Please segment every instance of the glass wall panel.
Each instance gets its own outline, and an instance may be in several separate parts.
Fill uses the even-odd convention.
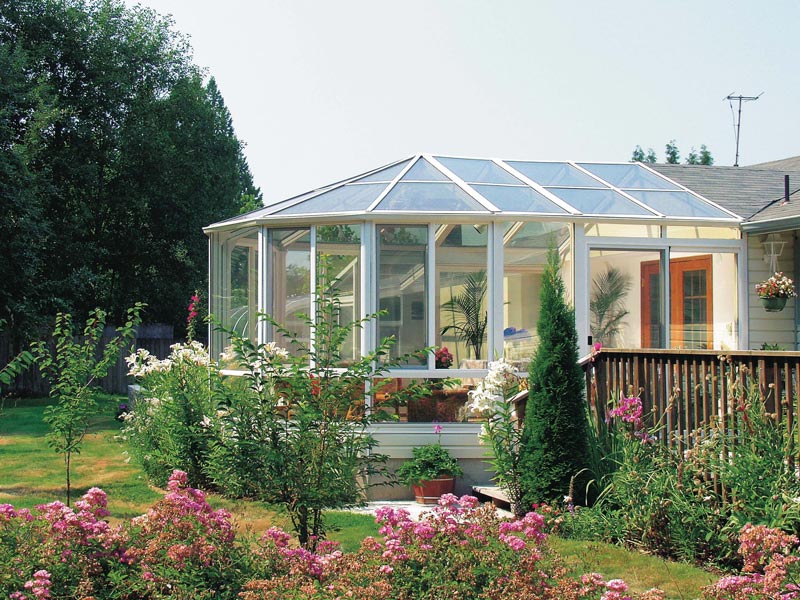
[[[256,341],[257,337],[256,316],[258,310],[257,301],[258,269],[258,230],[251,229],[245,234],[229,240],[226,245],[227,269],[227,276],[223,293],[222,313],[222,322],[225,327],[234,331],[238,334]]]
[[[738,347],[737,276],[737,262],[735,253],[704,253],[670,252],[670,347],[688,349],[734,349]]]
[[[310,339],[310,328],[301,315],[309,315],[311,307],[310,229],[271,229],[271,271],[272,305],[269,310],[273,317],[288,330],[295,333],[299,342],[308,346]],[[294,354],[299,353],[299,347],[290,343],[289,338],[272,328],[271,339]]]
[[[475,225],[439,225],[436,231],[436,301],[438,308],[436,312],[437,347],[447,347],[453,357],[453,368],[485,368],[488,355],[487,332],[488,315],[487,311],[488,297],[487,258],[488,224]]]
[[[538,342],[537,327],[540,308],[540,292],[542,276],[547,260],[548,249],[553,243],[557,246],[562,259],[562,277],[569,288],[567,295],[571,298],[571,247],[570,226],[564,223],[552,222],[513,222],[504,224],[503,318],[504,356],[520,370],[525,371]]]
[[[636,224],[624,224],[601,222],[590,223],[585,225],[585,235],[592,237],[624,237],[647,238],[659,238],[661,235],[661,227],[658,225]]]
[[[317,276],[318,281],[328,280],[339,301],[338,321],[342,326],[360,318],[361,312],[360,249],[361,227],[357,225],[327,225],[316,227],[316,246],[319,259],[320,258]],[[351,331],[341,348],[341,359],[343,365],[349,363],[360,356],[360,329]]]
[[[468,398],[468,388],[462,385],[441,389],[432,389],[430,395],[403,402],[399,400],[397,393],[407,387],[413,382],[419,382],[419,379],[399,378],[382,380],[378,391],[372,394],[372,404],[373,408],[384,412],[388,420],[403,422],[436,422],[440,423],[465,422],[471,418],[466,408]]]
[[[427,347],[427,303],[426,299],[427,245],[428,226],[378,225],[379,250],[378,267],[378,308],[387,312],[378,319],[378,339],[393,335],[396,340],[391,352],[395,357]],[[416,362],[413,366],[424,367],[425,362]]]
[[[665,348],[665,310],[663,296],[664,285],[661,270],[661,251],[615,250],[595,249],[590,252],[590,283],[589,296],[590,332],[595,343],[599,341],[604,347],[625,348]]]

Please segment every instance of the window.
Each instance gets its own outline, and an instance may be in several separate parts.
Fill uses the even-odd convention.
[[[378,303],[388,313],[378,318],[378,339],[394,335],[395,341],[391,353],[395,357],[422,349],[427,345],[426,290],[427,240],[428,226],[378,225],[379,242],[377,283]],[[421,360],[407,366],[425,367],[425,361]]]

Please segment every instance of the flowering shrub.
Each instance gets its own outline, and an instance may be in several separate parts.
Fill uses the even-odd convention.
[[[762,298],[789,297],[794,297],[797,295],[794,283],[791,279],[785,276],[783,272],[777,272],[766,281],[755,284],[755,290],[757,295]]]
[[[475,415],[485,419],[479,438],[482,444],[488,445],[490,459],[495,475],[494,479],[506,492],[518,517],[526,512],[522,500],[522,431],[511,399],[521,387],[521,380],[516,376],[513,366],[504,359],[489,363],[487,375],[469,395],[470,401],[466,408]]]
[[[607,580],[595,573],[576,579],[570,577],[547,546],[542,517],[534,512],[514,520],[501,519],[490,505],[480,506],[474,497],[445,495],[432,511],[424,513],[415,521],[403,509],[381,508],[377,513],[382,539],[366,538],[358,552],[344,555],[332,545],[312,553],[288,547],[288,536],[279,530],[269,530],[262,539],[257,554],[271,576],[249,582],[241,596],[243,600],[312,599],[354,598],[359,599],[421,599],[458,598],[463,600],[505,598],[520,600],[531,598],[577,600],[634,598],[623,580]],[[638,597],[644,600],[663,598],[662,592],[652,590]]]
[[[203,345],[196,340],[184,344],[174,344],[168,357],[161,360],[142,348],[126,358],[131,376],[135,377],[142,387],[142,394],[126,417],[122,435],[130,442],[131,453],[137,458],[151,481],[162,487],[174,468],[186,471],[192,481],[205,487],[210,483],[204,469],[213,437],[208,416],[215,414],[217,401],[212,397],[215,391],[221,390],[222,382]]]
[[[608,580],[598,573],[571,575],[548,546],[545,517],[533,511],[520,519],[502,519],[490,505],[479,506],[475,497],[445,495],[436,507],[413,521],[405,510],[379,509],[380,538],[366,538],[357,552],[343,553],[335,542],[320,541],[314,551],[294,545],[289,533],[270,527],[256,543],[239,543],[228,512],[211,508],[202,492],[188,486],[185,472],[174,471],[169,480],[167,494],[144,515],[113,527],[106,522],[106,493],[92,487],[72,509],[57,501],[30,511],[0,504],[0,596],[14,600],[73,598],[100,600],[153,600],[167,598],[269,600],[333,599],[378,600],[408,600],[417,598],[587,600],[663,600],[664,593],[655,589],[636,595],[621,578]],[[800,597],[797,581],[798,538],[771,527],[747,524],[738,533],[738,552],[743,564],[742,574],[724,576],[703,592],[706,600],[789,599]]]
[[[726,576],[704,590],[703,598],[718,600],[741,600],[776,599],[787,600],[800,598],[800,585],[798,585],[798,570],[795,565],[800,561],[800,557],[791,553],[797,550],[798,537],[762,525],[754,526],[748,523],[740,531],[738,552],[744,561],[743,574]]]
[[[663,556],[702,564],[713,563],[726,568],[741,567],[742,555],[737,550],[738,533],[749,521],[789,532],[800,531],[800,484],[791,457],[795,451],[794,437],[787,425],[765,410],[765,399],[757,387],[745,383],[758,381],[758,376],[743,365],[733,364],[723,357],[720,366],[725,382],[725,404],[734,410],[724,423],[712,423],[689,433],[691,444],[686,449],[684,437],[670,444],[653,442],[667,434],[657,423],[648,429],[645,423],[653,421],[643,413],[638,398],[623,398],[609,413],[614,453],[608,457],[618,468],[602,482],[604,488],[595,506],[579,510],[561,524],[561,534],[626,543]],[[675,402],[679,392],[676,388],[669,402]]]

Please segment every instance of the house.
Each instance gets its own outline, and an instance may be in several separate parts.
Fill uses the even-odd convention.
[[[311,332],[293,315],[310,310],[319,254],[330,255],[343,307],[354,317],[386,311],[347,342],[343,360],[356,356],[389,334],[396,338],[395,352],[401,354],[427,346],[448,347],[454,356],[452,369],[437,369],[433,358],[390,372],[398,388],[417,378],[460,377],[466,386],[485,375],[487,360],[504,355],[523,372],[537,342],[538,292],[549,246],[557,247],[570,300],[574,303],[581,352],[588,353],[594,343],[631,348],[738,349],[765,342],[795,345],[795,301],[781,313],[762,314],[750,284],[765,277],[771,266],[794,271],[794,205],[782,203],[783,177],[774,170],[628,163],[557,162],[479,159],[419,154],[205,228],[210,240],[210,310],[226,325],[256,340],[283,341],[278,331],[256,320],[256,312],[267,312],[307,339]],[[383,451],[397,461],[408,457],[412,447],[432,440],[431,420],[447,421],[442,440],[465,464],[464,488],[489,481],[477,439],[479,427],[450,405],[464,402],[462,389],[439,410],[417,412],[398,407],[397,420],[375,430]],[[481,309],[471,312],[486,319],[485,340],[458,334],[452,326],[465,316],[452,309],[452,298],[465,299]],[[769,238],[785,244],[769,265],[762,262]],[[219,353],[227,343],[221,331],[210,332],[212,353]]]

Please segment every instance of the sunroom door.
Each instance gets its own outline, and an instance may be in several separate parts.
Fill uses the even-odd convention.
[[[670,348],[704,349],[713,347],[713,325],[712,255],[711,254],[670,259]],[[661,291],[658,287],[659,278],[660,261],[649,261],[641,264],[641,279],[643,283],[642,304],[642,347],[661,347],[660,341],[657,337],[662,329],[658,316],[661,312]]]

